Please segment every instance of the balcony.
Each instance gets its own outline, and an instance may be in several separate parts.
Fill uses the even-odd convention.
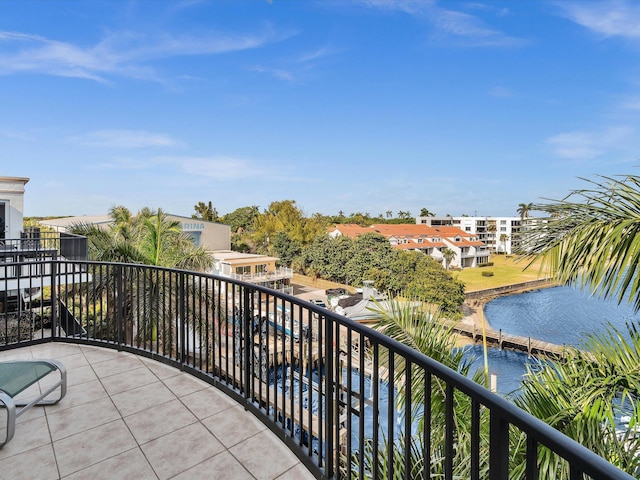
[[[0,450],[0,472],[11,472],[12,478],[64,479],[83,478],[180,479],[211,478],[211,472],[225,472],[226,478],[309,479],[315,478],[283,442],[253,415],[215,387],[177,369],[153,360],[114,350],[90,346],[58,343],[46,343],[0,353],[0,360],[35,358],[54,358],[62,362],[68,370],[68,394],[60,404],[43,408],[35,407],[19,418],[14,439]]]
[[[258,284],[266,282],[272,282],[280,280],[289,279],[293,278],[293,271],[291,268],[281,267],[271,272],[250,273],[242,274],[229,273],[221,275],[231,279],[244,281]]]
[[[88,248],[87,238],[85,237],[63,232],[47,232],[41,233],[39,229],[35,228],[23,233],[20,239],[13,239],[9,238],[0,240],[0,261],[21,261],[28,259],[60,258],[70,260],[87,260]]]
[[[417,470],[426,478],[434,475],[446,479],[462,477],[476,479],[539,478],[537,452],[542,448],[551,449],[553,461],[569,465],[571,478],[632,479],[595,454],[477,384],[429,358],[365,326],[310,303],[249,283],[211,275],[137,265],[39,260],[51,286],[39,301],[31,303],[9,336],[10,319],[17,314],[4,305],[0,311],[0,329],[5,328],[0,358],[55,357],[71,370],[68,395],[58,406],[31,409],[16,429],[16,438],[0,451],[2,472],[25,467],[30,477],[37,466],[46,464],[52,477],[88,478],[143,478],[195,478],[228,468],[258,478],[412,478]],[[87,277],[76,279],[60,272],[87,271]]]

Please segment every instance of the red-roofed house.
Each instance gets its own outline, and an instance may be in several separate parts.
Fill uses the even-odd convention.
[[[393,248],[404,250],[414,250],[421,251],[444,264],[442,249],[447,248],[455,252],[455,256],[450,263],[450,267],[468,268],[490,261],[490,252],[487,246],[474,234],[466,232],[459,228],[447,226],[433,227],[422,224],[376,224],[366,227],[353,224],[338,224],[329,230],[329,235],[334,238],[341,235],[353,238],[368,233],[379,233],[388,239]]]

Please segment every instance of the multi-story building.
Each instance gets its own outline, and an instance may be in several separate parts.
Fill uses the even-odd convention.
[[[200,246],[209,251],[230,250],[230,226],[219,223],[212,222],[171,214],[167,214],[167,218],[180,223],[181,230],[191,237],[195,245]],[[40,224],[58,232],[66,232],[72,226],[78,224],[89,224],[103,226],[109,226],[113,221],[110,215],[100,215],[98,216],[89,216],[65,217],[53,219],[41,220]]]
[[[41,297],[44,288],[51,287],[52,275],[48,259],[74,260],[87,260],[87,238],[67,233],[41,233],[39,228],[24,229],[23,224],[24,194],[29,178],[1,176],[0,181],[0,314],[15,310],[20,311],[29,303]],[[61,285],[68,281],[88,280],[90,276],[81,268],[69,267],[65,265],[58,270],[58,281]]]
[[[463,216],[455,217],[451,216],[439,217],[428,217],[416,217],[416,224],[427,225],[436,227],[445,226],[450,226],[459,228],[468,234],[473,234],[487,246],[491,252],[511,254],[512,252],[517,251],[518,241],[518,234],[523,227],[521,217],[477,217]]]
[[[214,262],[214,268],[213,273],[224,277],[241,280],[270,288],[290,294],[293,292],[290,282],[293,277],[293,269],[285,267],[277,267],[278,258],[256,254],[243,253],[226,250],[213,252]]]
[[[454,256],[449,263],[449,267],[460,268],[476,267],[478,264],[490,262],[490,252],[486,245],[473,233],[468,233],[459,228],[451,226],[430,226],[422,224],[377,224],[367,227],[351,224],[338,224],[330,229],[329,235],[333,237],[344,235],[352,238],[368,233],[379,233],[388,239],[393,248],[404,250],[414,250],[423,252],[445,265],[444,249],[448,249],[454,252]]]
[[[179,222],[182,230],[192,238],[194,243],[212,253],[214,260],[213,273],[230,278],[239,279],[290,293],[291,289],[290,280],[293,276],[291,268],[276,267],[277,258],[260,255],[245,254],[231,251],[230,240],[230,227],[224,224],[170,214],[166,214],[169,219]],[[68,217],[53,219],[43,220],[39,223],[58,232],[66,232],[73,224],[92,224],[106,227],[112,223],[112,219],[108,214],[99,216],[90,216]]]

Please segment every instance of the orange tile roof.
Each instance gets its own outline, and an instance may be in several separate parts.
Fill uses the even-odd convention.
[[[442,226],[434,227],[423,224],[375,224],[368,227],[363,227],[356,224],[336,224],[330,231],[338,230],[342,235],[353,238],[366,233],[378,233],[388,238],[393,237],[399,239],[415,239],[422,238],[428,241],[421,243],[411,241],[407,244],[400,244],[396,247],[403,249],[420,248],[445,247],[450,246],[443,241],[431,242],[427,239],[439,238],[437,239],[448,239],[449,244],[464,246],[481,246],[485,245],[483,241],[470,239],[476,238],[475,234],[468,233],[457,227],[449,226]],[[451,240],[456,237],[461,237],[461,241],[457,242]]]

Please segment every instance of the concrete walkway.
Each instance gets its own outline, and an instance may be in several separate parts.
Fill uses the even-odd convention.
[[[0,353],[0,361],[15,359],[50,358],[60,360],[68,370],[68,395],[57,405],[46,407],[34,407],[18,419],[14,439],[0,451],[0,477],[20,479],[120,479],[124,478],[147,479],[272,479],[287,480],[310,479],[315,478],[285,445],[255,417],[214,387],[176,369],[142,357],[109,349],[56,343],[49,343]],[[5,415],[1,412],[1,428],[5,427]],[[29,389],[21,395],[30,395]]]

